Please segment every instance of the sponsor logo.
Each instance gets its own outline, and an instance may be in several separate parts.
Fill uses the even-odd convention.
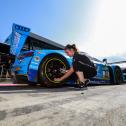
[[[35,56],[34,59],[36,61],[40,61],[40,57],[39,56]]]
[[[14,55],[16,52],[17,47],[18,49],[18,45],[20,41],[21,36],[18,32],[14,32],[14,42],[12,44],[12,50],[11,51]]]
[[[36,62],[32,62],[30,63],[38,65],[38,63]]]
[[[15,29],[27,32],[31,31],[29,30],[31,29],[27,28],[17,25],[15,25]]]

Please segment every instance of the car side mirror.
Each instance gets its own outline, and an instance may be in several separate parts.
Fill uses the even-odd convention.
[[[107,64],[107,59],[103,59],[103,63],[106,64]]]

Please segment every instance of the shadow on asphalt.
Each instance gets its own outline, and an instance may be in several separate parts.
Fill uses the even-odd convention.
[[[4,94],[8,93],[6,94],[11,93],[9,94],[14,93],[38,93],[53,92],[60,92],[75,91],[83,91],[87,89],[78,89],[70,86],[66,86],[57,88],[47,88],[39,86],[40,85],[35,86],[31,85],[33,86],[25,85],[20,85],[18,86],[0,86],[0,94]],[[102,84],[94,84],[90,85],[87,87],[92,89],[97,87],[98,86],[113,86],[115,85],[110,85],[106,84],[102,85],[104,84],[100,85]]]

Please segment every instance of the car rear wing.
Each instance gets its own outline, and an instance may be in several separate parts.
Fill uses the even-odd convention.
[[[30,33],[30,28],[29,28],[15,24],[13,24],[12,29],[12,31],[10,43],[10,54],[17,56],[21,53],[20,52],[24,45],[26,40]]]

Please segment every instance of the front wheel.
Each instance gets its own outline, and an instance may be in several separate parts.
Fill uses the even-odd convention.
[[[47,87],[57,87],[62,86],[64,82],[58,82],[53,79],[55,78],[59,78],[64,75],[66,70],[69,69],[69,66],[65,58],[61,56],[53,55],[51,56],[46,57],[40,65],[39,72],[39,81],[41,85],[43,85]]]

